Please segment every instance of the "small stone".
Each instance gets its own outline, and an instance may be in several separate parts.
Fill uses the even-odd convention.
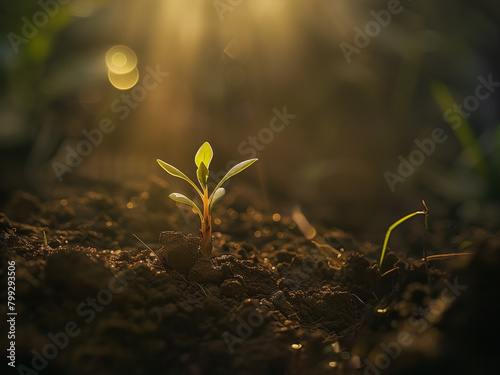
[[[223,282],[221,286],[221,294],[227,297],[234,298],[239,298],[244,296],[245,292],[245,290],[243,286],[239,281],[232,279],[228,279]]]
[[[222,264],[221,269],[223,275],[225,279],[233,277],[234,274],[229,264]]]

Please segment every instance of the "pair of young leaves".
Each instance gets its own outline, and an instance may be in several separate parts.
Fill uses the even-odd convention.
[[[213,157],[213,150],[209,143],[205,142],[198,150],[195,156],[195,163],[197,167],[197,176],[201,191],[194,182],[178,169],[171,165],[157,158],[158,164],[167,172],[172,175],[188,182],[197,192],[201,198],[204,204],[207,203],[210,211],[205,213],[207,216],[211,212],[214,206],[222,199],[225,194],[225,189],[221,187],[228,179],[242,171],[258,160],[255,158],[244,161],[236,165],[230,169],[217,185],[209,197],[207,184],[209,175],[209,169],[210,163]],[[200,217],[202,222],[204,217],[199,207],[191,200],[184,195],[179,193],[173,193],[168,196],[174,201],[185,204],[192,207]]]

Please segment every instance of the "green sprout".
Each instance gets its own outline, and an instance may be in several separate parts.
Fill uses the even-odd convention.
[[[217,185],[210,195],[207,184],[209,175],[209,166],[213,156],[213,150],[209,143],[205,142],[198,150],[195,156],[195,163],[197,167],[197,176],[201,189],[189,178],[181,171],[169,164],[157,158],[158,164],[167,172],[172,175],[186,181],[196,190],[202,201],[203,212],[195,203],[184,195],[179,193],[170,193],[169,198],[177,202],[190,206],[199,216],[201,221],[200,240],[200,248],[203,253],[208,256],[212,250],[212,246],[211,242],[212,238],[211,213],[214,207],[225,195],[225,189],[221,187],[228,179],[242,171],[258,160],[257,158],[250,159],[239,163],[230,169]]]
[[[424,210],[414,212],[400,219],[392,224],[387,230],[385,238],[379,263],[379,267],[381,268],[385,254],[389,238],[392,231],[392,230],[405,221],[416,215],[421,214],[425,215],[425,219],[424,219],[426,230],[428,227],[428,209],[426,205],[425,201],[421,200],[424,207]]]

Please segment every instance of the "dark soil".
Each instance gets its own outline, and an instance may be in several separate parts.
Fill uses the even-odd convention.
[[[244,197],[228,196],[215,215],[214,251],[210,259],[198,256],[195,237],[163,232],[196,228],[195,218],[187,224],[173,203],[167,200],[168,190],[162,180],[152,180],[147,187],[127,186],[107,192],[61,187],[43,200],[24,192],[16,193],[0,215],[1,280],[7,286],[7,261],[16,261],[16,374],[31,374],[244,374],[496,374],[500,326],[498,316],[500,296],[500,240],[498,234],[470,229],[467,235],[459,234],[462,249],[474,254],[429,262],[428,270],[424,261],[408,257],[404,252],[388,252],[381,271],[377,265],[381,247],[358,240],[341,230],[317,228],[319,246],[304,237],[289,216],[260,212],[246,203]],[[457,238],[440,239],[434,242],[458,242]],[[7,288],[2,288],[2,305],[7,299]],[[6,318],[1,320],[2,331],[7,332]],[[133,234],[149,246],[152,251],[138,241]]]

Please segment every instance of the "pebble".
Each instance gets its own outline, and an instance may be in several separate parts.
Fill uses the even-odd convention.
[[[243,286],[239,281],[232,279],[228,279],[223,282],[221,286],[221,294],[227,297],[232,298],[238,298],[244,296],[245,292],[245,290]]]

